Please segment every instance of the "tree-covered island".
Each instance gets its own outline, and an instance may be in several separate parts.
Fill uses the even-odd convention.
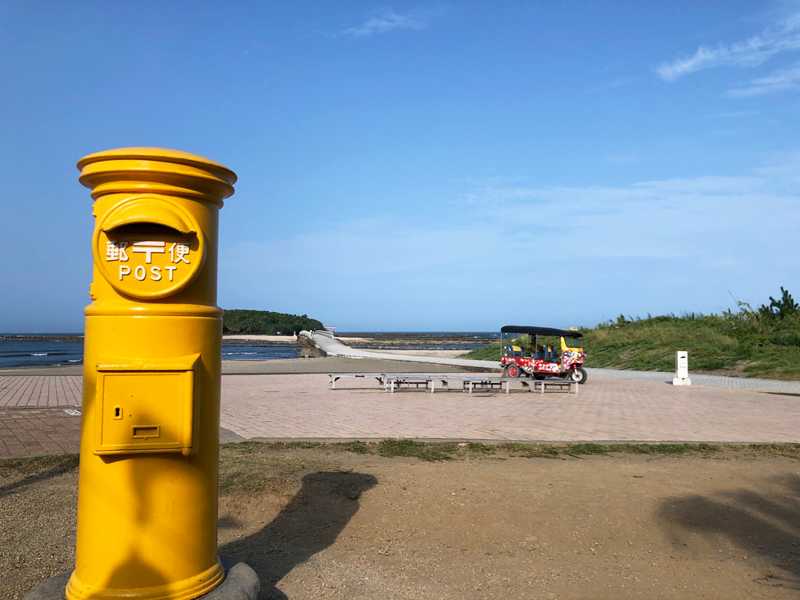
[[[264,335],[291,335],[302,330],[310,331],[323,329],[323,323],[306,315],[299,316],[290,314],[267,311],[234,309],[224,311],[223,320],[223,334],[232,335],[241,334]]]

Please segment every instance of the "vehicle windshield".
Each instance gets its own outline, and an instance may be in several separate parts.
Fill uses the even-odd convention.
[[[580,338],[576,337],[564,337],[564,342],[566,347],[573,348],[581,348],[581,342]]]

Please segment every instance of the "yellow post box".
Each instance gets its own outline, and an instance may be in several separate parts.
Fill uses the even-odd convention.
[[[217,517],[222,311],[217,305],[218,214],[224,198],[233,195],[236,175],[224,166],[193,154],[156,148],[126,148],[92,154],[78,161],[81,183],[93,191],[95,227],[92,243],[94,273],[86,319],[76,566],[65,589],[68,600],[108,599],[189,600],[208,593],[221,583],[226,575],[217,553]]]

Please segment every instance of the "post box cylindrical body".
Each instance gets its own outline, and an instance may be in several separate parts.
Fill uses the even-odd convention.
[[[188,600],[206,594],[222,582],[225,574],[217,554],[217,513],[222,312],[217,306],[218,213],[224,199],[232,194],[236,176],[227,168],[196,155],[155,148],[126,148],[89,155],[78,162],[81,183],[93,190],[95,226],[93,241],[94,275],[90,294],[93,301],[86,310],[81,448],[76,566],[66,590],[68,600],[111,599]]]

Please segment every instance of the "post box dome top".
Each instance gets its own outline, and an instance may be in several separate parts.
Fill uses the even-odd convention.
[[[238,180],[236,174],[225,166],[201,156],[177,150],[151,147],[128,147],[100,152],[88,155],[78,161],[77,166],[80,171],[79,182],[92,190],[92,198],[96,199],[101,196],[113,193],[159,193],[214,201],[221,206],[222,200],[234,194],[233,184]]]

